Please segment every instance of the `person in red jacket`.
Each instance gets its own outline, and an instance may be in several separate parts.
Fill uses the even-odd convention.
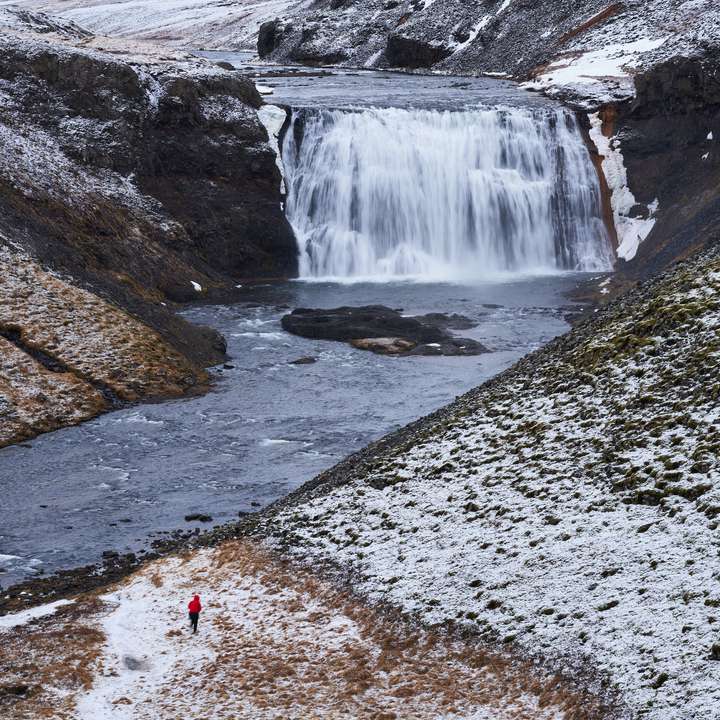
[[[194,633],[196,633],[198,625],[199,615],[202,609],[199,595],[195,594],[188,605],[190,624]]]

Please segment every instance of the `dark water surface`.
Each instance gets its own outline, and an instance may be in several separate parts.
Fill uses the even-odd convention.
[[[183,521],[186,513],[209,513],[217,524],[234,519],[239,511],[253,511],[282,496],[374,439],[447,403],[567,329],[561,308],[568,303],[561,293],[577,284],[578,276],[560,275],[481,284],[473,287],[405,283],[346,285],[296,282],[246,288],[247,304],[201,307],[184,313],[191,320],[212,325],[227,337],[233,369],[215,369],[216,384],[205,397],[126,408],[79,426],[40,436],[26,445],[0,449],[0,569],[0,583],[6,587],[26,576],[98,560],[103,550],[133,551],[146,546],[152,534],[201,525]],[[357,350],[341,343],[307,340],[287,334],[281,328],[282,306],[328,307],[379,302],[412,314],[434,311],[463,313],[479,321],[477,329],[461,333],[479,339],[494,352],[471,358],[389,358]],[[316,356],[316,364],[296,366],[287,363],[302,356]]]
[[[487,77],[463,77],[421,73],[405,73],[347,68],[315,69],[301,66],[280,66],[262,63],[251,53],[238,53],[215,51],[204,51],[197,54],[213,60],[228,62],[252,75],[258,82],[274,91],[264,99],[271,104],[285,104],[295,107],[315,107],[336,108],[352,106],[365,107],[409,107],[427,109],[454,110],[478,106],[506,106],[559,107],[558,103],[538,94],[521,89],[512,81]]]

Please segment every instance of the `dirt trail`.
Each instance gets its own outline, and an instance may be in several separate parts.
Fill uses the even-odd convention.
[[[85,597],[29,624],[2,631],[5,650],[0,659],[0,707],[9,718],[131,718],[135,720],[201,716],[205,718],[374,718],[470,718],[477,720],[583,719],[600,716],[592,699],[569,692],[556,677],[541,677],[531,666],[483,650],[478,644],[451,640],[441,634],[411,629],[406,622],[375,611],[309,573],[295,569],[250,542],[231,541],[218,548],[156,562],[101,597]],[[197,637],[189,633],[184,605],[196,590],[205,603]],[[24,694],[16,689],[27,684]]]

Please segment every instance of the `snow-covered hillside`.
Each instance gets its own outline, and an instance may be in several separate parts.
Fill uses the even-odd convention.
[[[153,40],[185,47],[254,49],[259,27],[262,22],[296,11],[309,5],[309,0],[15,0],[13,4],[30,7],[61,15],[98,34]]]
[[[352,579],[353,588],[373,600],[392,604],[431,625],[452,622],[528,654],[547,659],[570,674],[589,669],[598,673],[601,682],[619,690],[631,717],[659,720],[715,720],[720,702],[720,576],[718,523],[720,519],[720,251],[714,249],[610,305],[593,319],[443,411],[352,458],[265,521],[273,545],[311,564],[328,563]]]
[[[405,718],[420,720],[554,720],[571,717],[600,718],[598,701],[534,667],[526,660],[489,652],[471,640],[458,640],[416,628],[369,608],[330,584],[297,569],[250,542],[229,542],[218,548],[155,563],[99,597],[93,594],[0,618],[0,691],[7,693],[14,717],[47,717],[80,720],[165,720],[182,717],[201,717],[210,720],[264,720],[316,718],[358,720]],[[189,634],[185,604],[196,590],[204,604],[197,635]]]

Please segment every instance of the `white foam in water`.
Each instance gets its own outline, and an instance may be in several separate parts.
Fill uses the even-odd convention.
[[[540,111],[518,108],[479,109],[456,112],[391,108],[357,110],[298,110],[285,138],[283,153],[289,192],[286,212],[299,240],[301,278],[358,280],[404,278],[451,280],[553,272],[564,270],[605,271],[612,269],[613,255],[601,214],[601,198],[597,176],[574,116],[561,109]]]

